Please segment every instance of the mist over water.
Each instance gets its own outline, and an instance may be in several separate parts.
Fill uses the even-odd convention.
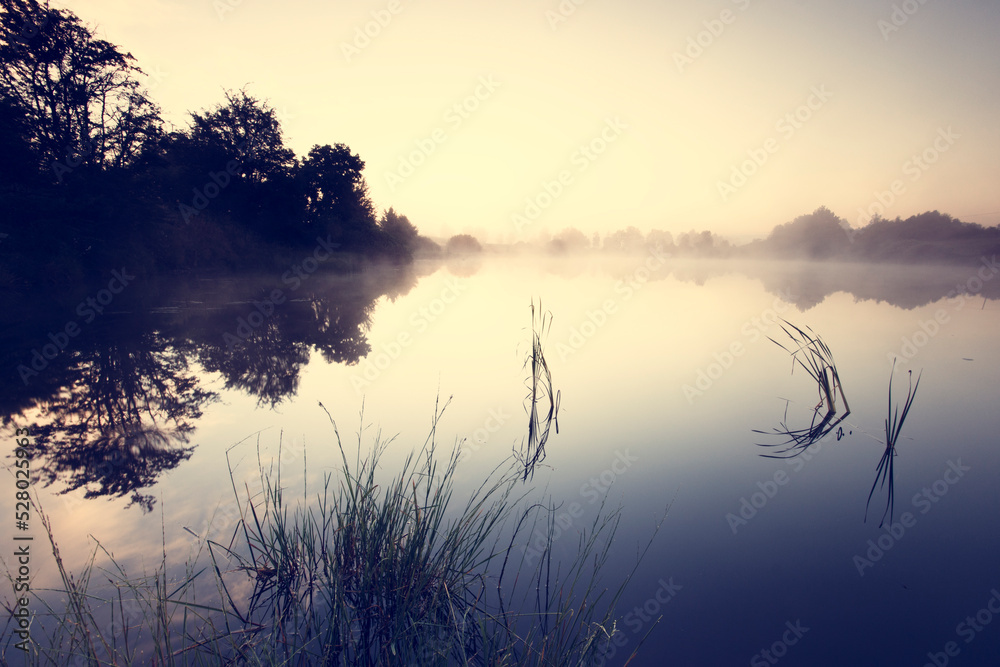
[[[563,508],[554,554],[568,559],[603,502],[622,511],[607,582],[629,567],[666,507],[667,518],[619,607],[625,644],[608,664],[621,660],[650,632],[635,664],[723,664],[751,662],[762,650],[787,651],[788,664],[914,664],[956,640],[969,664],[980,664],[999,644],[988,627],[966,645],[955,626],[989,600],[1000,549],[995,513],[996,435],[998,290],[990,262],[971,268],[681,259],[645,252],[611,258],[526,256],[377,267],[343,277],[316,274],[271,309],[264,302],[281,276],[220,277],[163,285],[126,311],[107,312],[31,380],[5,383],[6,428],[30,424],[39,442],[39,492],[71,567],[80,566],[92,533],[132,567],[161,539],[160,510],[168,548],[180,561],[196,544],[191,534],[212,535],[211,515],[231,504],[224,450],[243,438],[259,439],[262,459],[283,458],[288,488],[318,488],[323,474],[338,468],[323,402],[344,432],[399,434],[383,462],[387,471],[425,438],[436,395],[454,397],[438,429],[442,441],[462,446],[459,492],[469,491],[516,447],[526,431],[524,364],[533,298],[554,316],[543,346],[561,402],[558,428],[531,483]],[[818,400],[816,386],[770,338],[783,343],[782,320],[811,328],[833,351],[851,411],[840,427],[796,459],[762,459],[774,427],[808,427]],[[892,358],[897,359],[893,401],[904,395],[910,369],[922,382],[896,448],[894,521],[877,527],[887,496],[877,488],[865,523],[865,505],[882,454]],[[68,316],[55,307],[31,330],[7,334],[8,370],[30,356]],[[238,476],[252,472],[253,446],[239,455]],[[245,339],[230,349],[220,331]],[[866,642],[861,662],[849,636]]]

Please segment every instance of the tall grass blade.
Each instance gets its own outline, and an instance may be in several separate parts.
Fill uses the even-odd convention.
[[[909,382],[907,395],[901,413],[898,404],[894,405],[892,395],[892,382],[894,375],[896,361],[894,358],[890,377],[888,395],[888,412],[885,422],[886,447],[878,464],[876,477],[866,502],[865,521],[876,486],[880,491],[887,488],[887,496],[886,507],[881,518],[879,528],[884,525],[886,517],[892,522],[894,506],[894,458],[896,454],[896,445],[918,389],[922,372],[918,374],[915,385],[913,381],[912,371],[908,371]]]
[[[550,434],[550,429],[554,425],[558,435],[558,412],[562,393],[554,389],[551,372],[544,354],[543,341],[551,327],[553,317],[550,311],[542,312],[540,302],[537,311],[533,300],[530,305],[532,329],[532,339],[531,350],[525,361],[525,367],[531,369],[526,384],[529,392],[526,398],[526,410],[529,416],[527,438],[522,441],[520,450],[515,449],[514,453],[524,467],[523,480],[527,480],[533,476],[535,468],[545,457],[545,446]]]

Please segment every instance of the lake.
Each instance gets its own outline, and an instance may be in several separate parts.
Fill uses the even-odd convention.
[[[621,664],[645,636],[635,665],[792,665],[991,665],[1000,651],[1000,493],[998,484],[1000,280],[992,260],[970,268],[680,260],[652,253],[617,257],[486,256],[449,262],[377,267],[340,276],[328,274],[185,277],[91,295],[102,308],[42,302],[10,319],[4,331],[4,437],[13,444],[15,428],[27,427],[38,440],[32,466],[40,499],[70,570],[83,567],[98,542],[133,574],[155,571],[163,551],[180,572],[185,559],[204,558],[204,539],[229,540],[240,512],[232,491],[259,485],[259,466],[280,461],[287,495],[311,496],[341,464],[330,421],[351,445],[394,436],[381,462],[387,476],[428,436],[437,403],[449,402],[436,429],[439,443],[462,446],[457,497],[470,492],[526,438],[532,306],[553,316],[542,343],[560,400],[557,426],[527,487],[557,506],[554,554],[569,560],[603,504],[621,515],[605,574],[608,586],[616,586],[664,519],[622,597],[618,641],[608,651],[606,664]],[[803,447],[776,458],[790,434],[815,424],[822,395],[803,367],[794,368],[786,322],[822,339],[834,357],[840,381],[836,416]],[[919,375],[919,386],[892,456],[895,507],[880,528],[889,487],[876,484],[890,411],[900,409]],[[33,520],[35,588],[58,582],[38,519]],[[538,535],[524,534],[522,551],[530,561]],[[14,493],[2,493],[0,507],[11,517]]]

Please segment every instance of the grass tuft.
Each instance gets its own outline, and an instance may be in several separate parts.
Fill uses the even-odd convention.
[[[908,371],[909,384],[906,398],[901,413],[898,404],[893,405],[892,392],[892,380],[894,375],[896,359],[894,359],[889,381],[888,402],[888,412],[885,422],[886,447],[877,467],[877,474],[866,503],[865,518],[866,522],[871,500],[877,486],[881,490],[887,488],[887,499],[886,506],[879,524],[880,529],[884,524],[886,517],[892,522],[894,503],[894,458],[896,454],[895,449],[904,423],[908,415],[920,383],[920,373],[914,385],[912,374],[912,370]]]
[[[264,466],[257,452],[260,488],[236,484],[236,466],[229,466],[234,499],[241,510],[228,540],[204,540],[205,566],[190,560],[179,578],[168,577],[166,546],[156,573],[135,579],[99,544],[112,566],[99,571],[94,564],[97,548],[81,578],[74,579],[64,568],[47,517],[45,523],[62,578],[63,605],[51,602],[31,630],[36,642],[27,662],[33,665],[575,665],[598,663],[620,630],[614,607],[635,571],[634,566],[611,591],[603,587],[604,575],[620,514],[602,507],[592,522],[578,531],[577,554],[567,563],[554,558],[555,506],[531,501],[519,460],[510,458],[493,470],[479,488],[460,501],[453,493],[460,448],[440,449],[435,435],[448,403],[436,404],[430,434],[389,479],[378,465],[393,439],[363,442],[360,428],[355,448],[343,444],[335,420],[328,414],[342,469],[327,474],[311,501],[290,500],[278,467]],[[548,538],[536,561],[524,546],[539,524]],[[101,571],[113,591],[98,598],[90,575]],[[636,567],[649,548],[637,554]]]
[[[787,425],[787,403],[784,417],[777,427],[768,432],[757,430],[753,432],[784,437],[783,442],[760,445],[770,447],[784,447],[773,454],[760,455],[769,458],[790,458],[801,454],[836,428],[850,415],[850,408],[843,389],[839,373],[831,351],[825,342],[808,327],[804,330],[783,319],[782,329],[793,343],[790,348],[769,337],[771,341],[788,352],[792,358],[792,373],[798,365],[816,382],[820,400],[815,407],[809,426],[802,428],[792,428]],[[843,412],[838,414],[837,396],[843,402]]]

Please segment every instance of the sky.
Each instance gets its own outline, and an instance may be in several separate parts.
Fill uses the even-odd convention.
[[[676,232],[709,229],[738,242],[765,235],[776,225],[825,206],[857,228],[878,212],[890,218],[937,210],[986,225],[1000,224],[1000,121],[1000,4],[993,0],[733,0],[652,2],[648,0],[514,0],[493,3],[446,0],[368,0],[347,2],[235,0],[53,0],[53,6],[71,9],[100,35],[136,57],[152,96],[175,127],[187,128],[189,112],[208,111],[223,101],[225,89],[245,89],[278,110],[287,144],[301,157],[314,145],[345,143],[365,161],[370,194],[379,211],[393,207],[431,237],[470,232],[489,242],[529,240],[573,226],[590,235],[632,226]]]

